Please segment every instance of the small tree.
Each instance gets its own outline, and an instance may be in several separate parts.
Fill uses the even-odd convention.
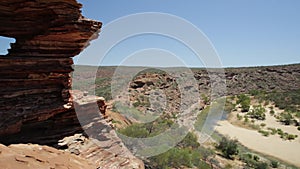
[[[265,162],[258,162],[255,167],[255,169],[267,169],[268,168],[268,164]]]
[[[266,117],[265,112],[266,111],[265,108],[264,108],[260,105],[256,106],[252,107],[254,108],[247,114],[252,118],[254,118],[260,120],[265,120]]]
[[[182,147],[189,147],[194,149],[199,147],[201,145],[198,142],[197,136],[193,133],[189,132],[182,141],[180,141],[177,145],[177,146]]]
[[[270,164],[271,167],[274,168],[278,168],[279,166],[279,162],[272,160]]]
[[[281,113],[280,118],[280,122],[281,122],[286,125],[289,125],[293,123],[294,119],[291,113]]]
[[[221,150],[224,156],[229,159],[234,159],[234,155],[237,155],[239,151],[238,148],[237,140],[233,140],[226,137],[223,137],[218,146],[216,147]]]
[[[238,95],[238,98],[237,103],[240,104],[241,104],[242,112],[248,112],[250,107],[250,101],[251,103],[250,97],[244,94],[240,94],[242,95]]]

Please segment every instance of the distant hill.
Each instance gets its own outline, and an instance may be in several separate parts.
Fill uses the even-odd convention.
[[[252,67],[234,68],[224,68],[227,89],[227,93],[224,95],[230,95],[234,94],[247,93],[254,90],[261,90],[267,92],[275,91],[280,92],[290,91],[300,89],[300,64],[291,64],[293,65],[271,66]],[[117,67],[112,66],[108,67],[103,67],[85,66],[75,65],[76,72],[76,76],[74,76],[76,82],[80,81],[84,84],[79,88],[84,90],[93,91],[92,89],[96,88],[96,94],[104,96],[108,99],[110,99],[110,85],[111,79]],[[191,68],[195,78],[197,81],[199,86],[200,92],[209,95],[211,88],[212,83],[207,70],[204,68]],[[146,73],[143,77],[145,79],[156,74],[158,79],[159,78],[164,81],[163,79],[171,78],[166,72],[159,71],[152,68],[143,72]],[[140,68],[141,67],[122,67],[122,70],[126,70],[125,71],[122,78],[130,78],[125,76],[127,74]],[[214,75],[219,76],[220,74],[216,68],[216,70],[210,69],[213,73]],[[96,86],[95,83],[95,72],[97,72]],[[171,68],[175,70],[181,68]]]

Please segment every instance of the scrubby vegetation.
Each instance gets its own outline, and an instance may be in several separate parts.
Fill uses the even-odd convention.
[[[283,112],[285,113],[281,113],[279,118],[280,122],[281,122],[286,125],[291,125],[294,121],[293,115],[292,114],[288,112]]]
[[[168,168],[182,168],[183,166],[188,167],[194,167],[206,169],[210,169],[212,167],[204,161],[210,156],[214,154],[212,150],[206,149],[200,146],[200,145],[197,141],[197,137],[192,133],[188,133],[187,135],[176,147],[172,148],[166,152],[156,156],[151,157],[147,160],[149,160],[148,164],[155,168],[167,169]]]
[[[225,157],[229,159],[234,159],[235,154],[236,155],[238,155],[239,152],[238,147],[237,140],[233,140],[226,137],[223,137],[219,144],[218,144],[216,148],[220,150],[221,150],[221,151],[224,156]]]
[[[248,153],[246,154],[242,154],[240,157],[241,161],[245,162],[246,164],[245,168],[248,169],[267,169],[268,167],[268,163],[261,161],[259,156],[251,154],[252,153]]]
[[[96,78],[94,85],[95,84],[96,84],[95,89],[95,94],[98,96],[104,97],[106,100],[110,100],[112,99],[111,92],[111,87],[110,82],[111,84],[111,78],[106,77],[102,77],[100,78]]]
[[[239,95],[237,96],[238,100],[237,99],[237,104],[240,104],[242,109],[242,112],[248,112],[250,108],[250,104],[251,100],[250,97],[244,94]]]
[[[278,168],[280,163],[277,161],[272,160],[270,164],[271,167],[274,168]]]
[[[259,120],[265,120],[266,117],[265,112],[266,112],[265,107],[264,109],[261,105],[257,105],[252,107],[254,108],[250,110],[247,114],[250,118],[253,118]]]
[[[249,93],[254,96],[257,99],[263,101],[269,101],[274,102],[275,106],[286,111],[296,115],[298,117],[300,117],[300,89],[296,90],[287,92],[278,92],[274,91],[270,93],[267,93],[263,91],[254,90]]]
[[[169,119],[165,119],[159,118],[155,120],[155,121],[143,124],[136,123],[131,125],[126,128],[119,130],[120,133],[130,137],[141,138],[152,137],[157,135],[163,132],[171,127],[173,123],[173,121]]]
[[[171,168],[179,168],[183,166],[188,167],[194,167],[207,169],[212,168],[205,161],[208,157],[214,154],[212,150],[204,148],[198,143],[196,134],[189,132],[182,141],[177,144],[176,147],[172,148],[166,152],[156,156],[151,157],[146,160],[147,165],[151,165],[151,167],[164,169]],[[141,124],[134,124],[124,129],[117,131],[129,137],[142,138],[151,137],[157,135],[166,130],[173,124],[173,120],[159,118],[151,123]]]
[[[265,136],[276,135],[286,140],[292,140],[298,137],[298,136],[276,128],[270,128],[268,121],[262,122],[258,120],[265,120],[267,106],[271,105],[269,113],[284,125],[295,125],[300,132],[299,120],[296,119],[300,117],[300,90],[287,92],[269,92],[254,90],[247,94],[242,94],[235,96],[228,96],[228,101],[226,101],[225,110],[229,112],[232,110],[242,111],[243,113],[234,114],[233,118],[240,126],[253,129]],[[188,133],[184,140],[179,143],[175,147],[164,153],[154,157],[145,160],[146,164],[153,168],[182,168],[186,167],[203,168],[211,168],[206,161],[210,161],[214,164],[218,163],[217,158],[211,158],[214,154],[215,149],[212,150],[204,147],[198,143],[194,133]],[[276,160],[272,161],[265,160],[262,156],[260,157],[251,153],[241,153],[241,146],[234,140],[228,139],[220,139],[216,146],[224,157],[231,159],[241,160],[246,163],[246,168],[264,168],[271,167],[276,168],[280,165]],[[170,117],[162,117],[158,118],[152,122],[141,124],[136,123],[124,129],[117,131],[130,137],[141,138],[151,137],[157,135],[172,127],[173,122],[176,118],[176,110]],[[117,112],[128,115],[135,119],[141,119],[141,121],[151,121],[153,117],[145,112],[138,112],[142,108],[151,106],[147,96],[142,95],[138,95],[129,103],[134,107],[119,107]],[[109,83],[111,80],[111,74],[108,76],[96,79],[96,84],[95,88],[96,95],[105,97],[107,100],[111,100],[111,89]],[[206,119],[211,106],[207,106],[198,116],[195,125],[196,130],[201,131]],[[135,77],[148,73],[162,74],[165,72],[155,69],[148,69],[140,73]],[[201,94],[201,98],[207,105],[211,101],[207,94]],[[157,83],[159,87],[166,82],[159,79]],[[225,164],[225,168],[234,168],[234,165]],[[277,108],[283,109],[286,111],[282,113]],[[251,103],[259,105],[252,108]],[[136,92],[133,88],[130,93]],[[112,121],[114,124],[118,121]]]
[[[271,134],[270,133],[269,131],[262,130],[257,131],[263,135],[263,136],[267,137]]]

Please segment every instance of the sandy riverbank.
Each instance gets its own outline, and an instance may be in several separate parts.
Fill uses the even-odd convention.
[[[265,137],[256,131],[243,128],[239,127],[233,125],[227,121],[220,121],[216,127],[215,130],[224,135],[228,135],[229,137],[238,139],[239,142],[245,146],[255,151],[272,156],[273,156],[282,160],[300,167],[300,139],[299,137],[292,141],[286,141],[282,139],[276,135],[270,135],[269,137]]]

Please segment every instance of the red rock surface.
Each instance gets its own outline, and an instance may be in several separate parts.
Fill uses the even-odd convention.
[[[72,168],[73,162],[68,158],[73,158],[69,153],[77,155],[86,162],[81,164],[85,167],[77,166],[87,169],[90,167],[85,164],[94,164],[90,168],[117,169],[143,169],[144,165],[142,161],[132,155],[132,154],[124,145],[109,122],[100,111],[100,106],[102,105],[103,101],[101,97],[86,95],[80,91],[71,91],[74,104],[68,113],[61,113],[62,116],[56,116],[37,124],[30,124],[35,127],[49,127],[48,131],[51,134],[48,136],[41,134],[41,131],[33,131],[30,126],[26,131],[26,135],[22,133],[5,137],[8,140],[16,140],[18,137],[20,141],[27,141],[34,140],[41,143],[52,141],[52,142],[57,141],[57,148],[63,149],[67,152],[63,153],[53,148],[48,147],[45,149],[49,149],[54,152],[49,154],[45,153],[41,157],[49,158],[48,161],[43,160],[42,164],[38,155],[33,158],[30,156],[27,157],[26,153],[31,153],[31,149],[37,147],[41,149],[38,145],[33,146],[29,144],[21,144],[13,145],[13,147],[21,147],[20,152],[13,149],[10,153],[13,155],[1,156],[7,148],[2,145],[2,151],[0,145],[0,168],[15,169],[16,167],[25,168],[29,165],[32,169],[46,168],[52,166],[57,163],[57,159],[62,159],[58,162],[65,161],[64,165],[57,164],[56,168],[60,167],[65,168],[67,167]],[[84,127],[84,132],[88,134],[88,137],[81,134],[76,134],[73,136],[67,137],[58,142],[56,139],[62,137],[54,134],[65,132],[69,131],[70,136],[76,127],[81,125]],[[20,163],[15,157],[20,157],[18,156],[25,157],[27,161]],[[80,117],[80,125],[76,115]],[[50,127],[55,124],[59,126],[56,127]],[[77,130],[82,131],[81,127]],[[98,110],[95,111],[95,105]],[[76,108],[77,114],[75,112],[74,108]],[[70,127],[75,124],[76,121],[77,125]],[[33,151],[39,154],[36,150]]]
[[[79,132],[83,132],[84,128],[87,132],[92,131],[91,139],[106,139],[107,152],[103,146],[84,147],[88,149],[80,149],[80,157],[48,147],[28,144],[19,144],[6,147],[0,144],[0,168],[9,169],[28,168],[32,169],[55,168],[82,168],[86,169],[103,168],[144,168],[143,162],[134,157],[122,144],[120,140],[103,117],[106,108],[102,99],[95,96],[85,96],[72,99],[70,92],[71,87],[72,57],[80,53],[90,42],[97,37],[102,25],[100,22],[87,19],[82,16],[80,11],[81,5],[74,0],[0,0],[0,36],[15,38],[16,42],[11,44],[11,48],[6,56],[0,56],[0,143],[8,145],[14,143],[36,143],[45,145],[54,145],[61,139]],[[85,110],[86,119],[82,122],[83,129],[78,120],[75,108]],[[96,155],[92,153],[91,149],[95,149]],[[93,122],[90,117],[97,117]],[[101,158],[101,162],[94,162]],[[96,108],[90,105],[97,104]]]
[[[35,145],[31,144],[25,144],[11,145],[7,147],[0,144],[0,168],[3,169],[68,169],[66,168],[75,169],[96,169],[96,167],[90,162],[81,157],[46,146]]]
[[[57,116],[65,116],[62,114],[70,114],[71,108],[70,93],[71,81],[70,72],[72,71],[73,57],[81,52],[89,43],[89,41],[97,37],[101,27],[101,22],[93,21],[83,17],[80,10],[81,6],[76,0],[57,0],[53,1],[43,0],[4,0],[0,2],[0,36],[12,37],[16,39],[16,43],[12,44],[8,54],[0,57],[0,137],[18,133],[26,133],[29,128],[41,130],[46,130],[41,123]],[[49,130],[43,135],[58,135],[64,133],[56,133]],[[66,136],[70,133],[66,131]]]
[[[93,162],[93,164],[99,168],[104,169],[114,169],[112,168],[121,169],[125,169],[132,168],[137,169],[144,168],[144,165],[142,161],[134,157],[124,145],[120,139],[119,139],[114,131],[115,130],[111,130],[107,132],[103,132],[100,134],[102,138],[107,138],[101,140],[97,139],[87,138],[81,134],[77,134],[73,136],[67,137],[60,141],[59,145],[67,147],[66,151],[80,156]],[[104,149],[101,147],[107,147]]]

